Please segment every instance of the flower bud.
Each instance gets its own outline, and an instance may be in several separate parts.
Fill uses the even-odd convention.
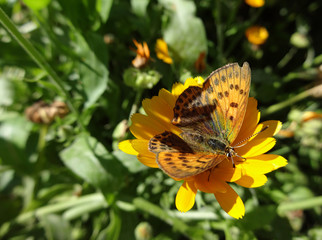
[[[135,236],[137,240],[148,240],[152,238],[152,229],[151,225],[147,222],[142,222],[138,224],[135,230]]]
[[[126,85],[135,89],[150,89],[160,81],[161,76],[157,71],[153,70],[149,70],[145,72],[138,70],[140,69],[133,68],[130,68],[126,69],[123,75],[124,81]]]

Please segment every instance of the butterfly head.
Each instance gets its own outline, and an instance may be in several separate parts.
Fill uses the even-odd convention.
[[[237,156],[237,154],[234,148],[235,147],[227,146],[225,150],[226,156],[229,158],[236,156]]]

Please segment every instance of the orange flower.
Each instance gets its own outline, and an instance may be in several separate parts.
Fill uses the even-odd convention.
[[[134,38],[133,41],[137,48],[137,50],[134,50],[137,54],[135,58],[132,62],[132,65],[136,68],[141,68],[145,66],[147,66],[146,65],[150,59],[150,52],[148,46],[146,42],[143,42],[143,44],[138,43]]]
[[[249,42],[255,45],[259,45],[264,44],[269,36],[269,34],[266,28],[261,26],[252,26],[248,28],[247,27],[245,34]]]
[[[322,118],[322,114],[320,113],[313,112],[311,111],[307,111],[306,113],[305,111],[302,117],[302,122],[311,121],[309,120],[316,119],[320,119]]]
[[[166,43],[163,39],[157,39],[155,50],[158,58],[162,60],[164,62],[168,64],[172,64],[173,62],[172,58],[169,56],[168,47]]]
[[[205,60],[206,54],[205,52],[201,52],[199,56],[194,65],[195,65],[195,68],[199,74],[201,72],[204,70],[205,70],[206,66]]]
[[[245,3],[252,7],[257,8],[261,7],[265,4],[265,0],[245,0]]]
[[[194,206],[196,194],[198,190],[208,193],[213,193],[218,202],[225,211],[231,216],[235,218],[241,218],[245,212],[245,208],[243,202],[236,192],[231,188],[228,182],[233,182],[244,187],[253,188],[261,186],[265,184],[267,180],[266,173],[270,172],[286,165],[287,161],[283,157],[273,154],[264,154],[275,146],[275,140],[272,136],[276,134],[281,128],[281,123],[278,121],[268,121],[258,124],[261,115],[257,109],[257,101],[253,98],[249,98],[246,112],[242,126],[237,137],[232,145],[237,143],[260,131],[265,126],[269,126],[269,128],[250,138],[247,144],[236,149],[238,155],[247,159],[246,160],[237,162],[235,168],[232,165],[231,161],[223,161],[210,171],[206,171],[194,176],[183,179],[173,179],[177,181],[183,180],[183,184],[178,191],[175,201],[176,206],[179,211],[185,212],[190,210]],[[181,130],[172,124],[174,106],[179,95],[190,86],[197,86],[201,87],[204,80],[200,77],[187,79],[184,85],[180,83],[172,85],[172,93],[162,88],[159,92],[158,96],[155,96],[151,99],[145,99],[142,103],[144,109],[147,115],[137,113],[132,116],[132,124],[130,130],[136,139],[126,140],[119,144],[119,148],[123,151],[129,154],[136,155],[139,161],[148,167],[159,168],[156,159],[156,155],[149,151],[148,147],[150,139],[158,134],[168,131],[180,136]]]

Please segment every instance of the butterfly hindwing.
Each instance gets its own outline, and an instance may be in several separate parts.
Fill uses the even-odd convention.
[[[185,153],[175,152],[169,153],[165,152],[157,153],[157,162],[159,166],[164,172],[170,176],[177,178],[184,178],[196,175],[205,171],[215,166],[225,159],[225,155],[206,155],[202,153]]]
[[[189,153],[193,153],[193,151],[189,145],[179,137],[171,132],[167,131],[157,135],[150,139],[149,144],[149,150],[152,152],[157,154],[161,152],[168,152],[166,153],[174,152]]]
[[[198,153],[193,151],[191,147],[183,140],[179,137],[171,132],[166,131],[161,134],[159,134],[150,139],[149,144],[149,151],[156,153],[156,159],[159,166],[164,172],[173,177],[178,178],[184,178],[198,174],[205,171],[218,164],[225,158],[224,155],[212,155],[208,153]]]

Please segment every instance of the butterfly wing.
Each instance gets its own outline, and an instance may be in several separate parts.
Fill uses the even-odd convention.
[[[229,64],[213,72],[206,80],[201,88],[194,86],[187,88],[178,98],[174,110],[174,116],[172,123],[180,128],[184,131],[193,131],[197,130],[205,134],[217,137],[228,143],[232,143],[237,136],[245,115],[250,87],[251,75],[249,65],[245,62],[241,68],[237,63]]]
[[[172,121],[173,124],[179,127],[184,131],[191,132],[197,132],[201,134],[205,134],[212,135],[215,133],[211,124],[211,117],[210,113],[214,111],[216,107],[216,104],[205,103],[203,100],[203,89],[197,86],[191,86],[184,91],[178,98],[175,105],[174,110],[173,108],[174,113],[174,117]]]
[[[177,178],[184,178],[196,175],[209,169],[215,166],[221,162],[226,157],[223,155],[213,155],[205,153],[198,153],[194,152],[190,146],[184,141],[179,137],[171,132],[165,131],[164,133],[157,135],[150,139],[149,144],[149,150],[154,153],[156,153],[157,162],[160,168],[167,174],[172,177]]]

